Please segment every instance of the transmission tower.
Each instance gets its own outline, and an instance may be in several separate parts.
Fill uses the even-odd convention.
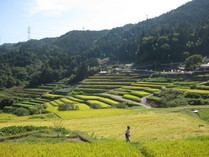
[[[30,25],[28,28],[28,40],[30,40]]]

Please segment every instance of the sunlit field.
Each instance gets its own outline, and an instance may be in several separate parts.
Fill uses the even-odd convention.
[[[206,141],[180,141],[154,142],[149,142],[145,144],[142,145],[141,150],[145,156],[147,156],[152,157],[150,156],[159,157],[205,157],[209,156],[209,152],[208,150],[209,146],[209,142],[208,140]]]
[[[95,136],[98,138],[106,138],[124,140],[124,132],[127,125],[131,125],[131,140],[134,141],[162,140],[168,140],[181,139],[194,136],[209,135],[209,125],[205,122],[194,118],[186,114],[180,113],[167,113],[150,111],[148,112],[142,112],[130,110],[114,109],[108,109],[104,110],[99,110],[77,111],[72,111],[56,112],[65,119],[61,119],[37,120],[17,120],[13,122],[12,120],[6,123],[1,123],[1,127],[9,126],[14,125],[24,125],[47,126],[54,126],[55,120],[61,126],[71,130],[79,130]]]
[[[0,156],[5,157],[37,157],[41,156],[46,157],[95,157],[111,157],[115,156],[132,157],[144,157],[141,153],[137,148],[133,147],[129,144],[124,142],[106,142],[104,143],[95,143],[91,144],[87,143],[68,143],[46,144],[43,145],[39,144],[29,144],[31,145],[25,144],[0,144]]]

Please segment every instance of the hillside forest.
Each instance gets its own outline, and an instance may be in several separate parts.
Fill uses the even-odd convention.
[[[65,78],[68,84],[78,82],[88,76],[96,73],[100,70],[105,69],[105,66],[109,64],[128,63],[133,63],[137,66],[145,65],[154,70],[161,70],[161,64],[178,63],[184,63],[185,59],[195,54],[198,54],[206,58],[208,53],[209,33],[209,18],[208,10],[209,2],[205,0],[194,0],[178,8],[158,17],[134,24],[129,24],[122,27],[114,28],[110,30],[96,31],[71,31],[57,38],[47,38],[40,40],[30,40],[26,42],[22,42],[13,44],[4,44],[0,46],[0,88],[3,89],[24,84],[30,87],[61,80]]]

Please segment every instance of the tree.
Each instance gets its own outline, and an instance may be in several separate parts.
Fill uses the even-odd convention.
[[[170,89],[169,90],[165,90],[160,93],[161,98],[160,102],[161,102],[159,107],[170,107],[183,106],[188,105],[188,102],[184,96],[183,92],[181,91]]]
[[[2,109],[6,106],[11,106],[14,102],[14,100],[10,98],[2,98],[4,99],[0,100],[0,109]]]
[[[88,71],[88,65],[84,63],[82,63],[78,68],[76,74],[76,75],[73,81],[76,82],[83,81],[81,80],[85,79],[86,75],[87,77]]]
[[[73,104],[69,103],[65,103],[63,104],[59,104],[58,109],[60,111],[74,110],[79,110],[79,107]]]
[[[17,108],[14,113],[15,114],[18,116],[27,116],[31,113],[30,112],[28,109],[24,108]]]
[[[185,64],[185,69],[188,70],[192,70],[192,71],[197,69],[203,62],[203,56],[198,54],[196,54],[191,56],[187,58],[186,57]]]

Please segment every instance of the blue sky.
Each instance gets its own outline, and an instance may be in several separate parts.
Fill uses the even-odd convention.
[[[144,20],[148,17],[150,18],[155,17],[167,12],[180,6],[191,0],[0,0],[0,44],[7,43],[15,43],[25,41],[27,41],[28,37],[28,27],[30,27],[30,39],[41,39],[47,37],[57,37],[63,35],[69,31],[76,30],[95,30],[110,29],[132,23],[132,24],[137,23]]]

